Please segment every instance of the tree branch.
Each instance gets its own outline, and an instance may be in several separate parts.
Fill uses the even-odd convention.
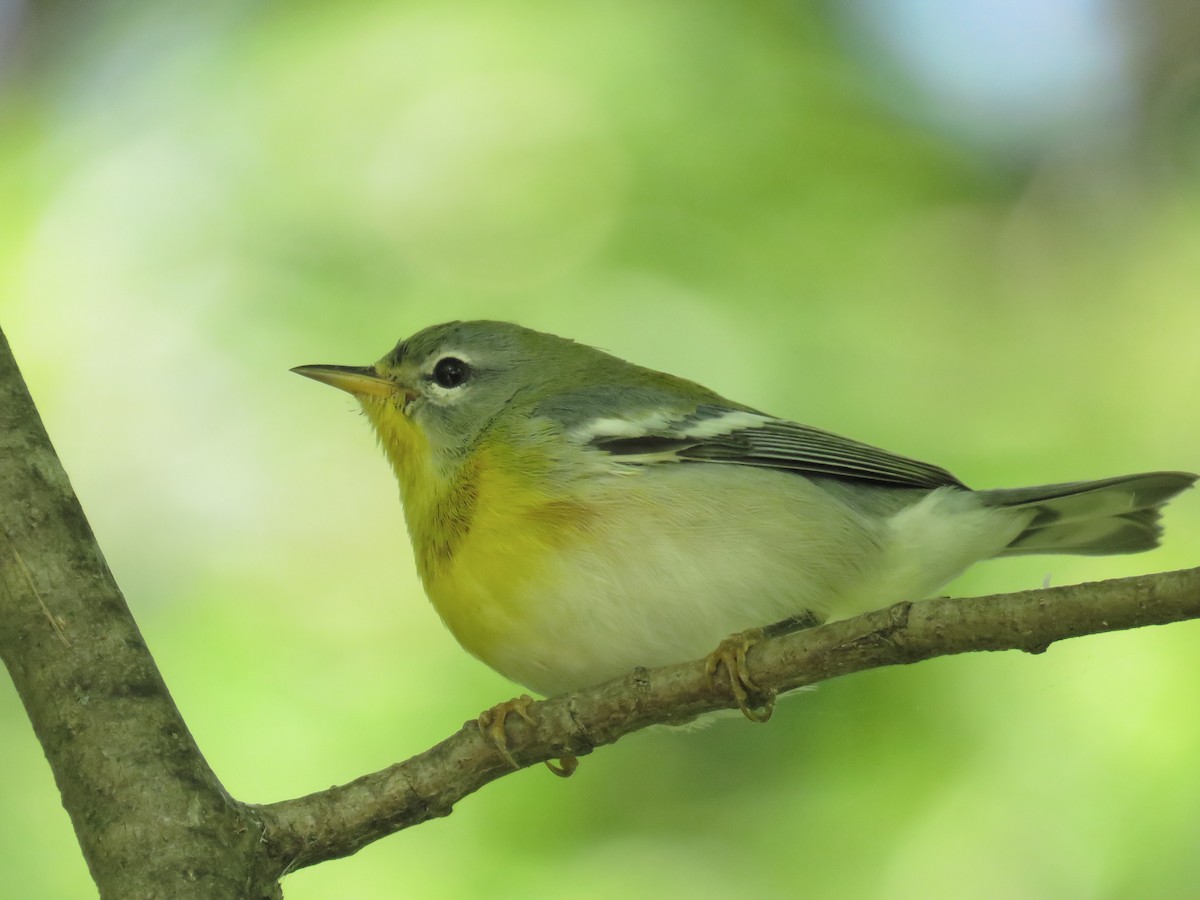
[[[4,339],[0,332],[0,575],[0,651],[46,753],[92,874],[104,897],[161,896],[216,898],[279,897],[278,878],[289,871],[354,852],[380,837],[451,811],[456,801],[512,771],[470,720],[455,734],[418,756],[340,787],[293,800],[253,807],[229,797],[195,745],[119,592],[47,437]],[[989,597],[908,603],[763,642],[748,653],[748,672],[759,685],[781,692],[853,672],[970,651],[1016,649],[1036,653],[1065,638],[1200,617],[1200,568],[1135,578]],[[701,661],[635,672],[623,679],[533,705],[533,724],[512,717],[508,729],[512,754],[522,767],[567,755],[582,756],[652,723],[683,723],[707,712],[735,705],[726,685],[710,686]]]
[[[0,570],[0,651],[44,750],[94,880],[104,897],[192,896],[234,898],[270,896],[274,888],[258,846],[259,830],[244,808],[229,797],[207,765],[172,700],[100,550],[33,405],[4,336],[0,333]]]
[[[1200,568],[1153,575],[976,598],[952,598],[906,603],[766,641],[753,647],[747,657],[748,670],[756,684],[782,692],[854,672],[974,651],[1015,649],[1040,654],[1054,642],[1078,636],[1200,618],[1200,572]],[[488,783],[512,772],[470,720],[454,735],[415,757],[339,787],[259,808],[269,851],[286,871],[349,854],[387,834],[450,812],[456,802]],[[533,725],[511,716],[508,729],[511,753],[522,767],[568,755],[581,756],[651,724],[687,722],[704,713],[736,706],[727,687],[710,687],[702,660],[653,670],[636,670],[626,677],[595,688],[542,701],[531,708]]]

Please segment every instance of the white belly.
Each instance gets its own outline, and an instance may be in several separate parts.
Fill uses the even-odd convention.
[[[658,466],[631,474],[598,479],[588,500],[599,512],[582,544],[560,555],[548,579],[540,579],[520,605],[524,611],[522,626],[489,661],[498,671],[540,693],[550,695],[619,677],[636,666],[651,667],[703,657],[732,632],[773,623],[810,610],[822,619],[851,615],[902,600],[923,598],[977,560],[995,555],[1020,531],[1028,517],[1003,510],[983,510],[961,491],[938,490],[887,520],[856,511],[803,477],[755,467],[683,465]]]

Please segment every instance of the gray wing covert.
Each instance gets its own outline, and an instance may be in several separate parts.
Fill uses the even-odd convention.
[[[802,474],[902,488],[931,489],[944,486],[966,487],[947,470],[805,425],[750,412],[703,405],[692,414],[637,435],[596,435],[589,440],[590,445],[634,464],[671,461],[739,464],[792,471]]]

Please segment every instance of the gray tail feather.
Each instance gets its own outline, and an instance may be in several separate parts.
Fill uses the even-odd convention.
[[[1003,489],[978,492],[978,496],[986,505],[1018,509],[1031,509],[1036,513],[1027,527],[998,555],[1003,556],[1042,553],[1101,555],[1139,552],[1157,547],[1162,530],[1159,521],[1161,508],[1172,498],[1192,485],[1200,475],[1180,472],[1154,472],[1093,481],[1048,485],[1019,489]]]

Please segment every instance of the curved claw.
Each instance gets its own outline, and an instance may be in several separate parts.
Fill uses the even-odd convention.
[[[553,761],[549,760],[545,761],[545,764],[552,773],[563,778],[567,778],[574,774],[578,766],[578,758],[573,755],[565,755],[559,759],[557,766]]]
[[[481,713],[476,720],[481,734],[491,742],[500,756],[514,769],[519,769],[520,765],[514,759],[508,749],[508,741],[505,723],[507,716],[514,712],[530,724],[535,723],[528,709],[534,702],[530,695],[523,695],[501,703]]]
[[[524,695],[498,704],[481,713],[477,719],[477,725],[482,735],[489,740],[503,760],[516,770],[521,768],[509,751],[506,724],[507,716],[513,712],[530,724],[534,724],[534,720],[530,713],[530,707],[535,701],[528,695]],[[556,775],[563,778],[570,777],[578,767],[578,758],[570,753],[561,757],[556,765],[551,759],[544,762],[547,768]]]
[[[755,628],[729,636],[721,642],[715,650],[706,657],[705,668],[710,686],[715,687],[716,672],[723,668],[732,694],[744,716],[752,722],[765,723],[772,717],[775,703],[775,692],[758,686],[751,678],[746,669],[746,651],[764,638],[764,629]]]

